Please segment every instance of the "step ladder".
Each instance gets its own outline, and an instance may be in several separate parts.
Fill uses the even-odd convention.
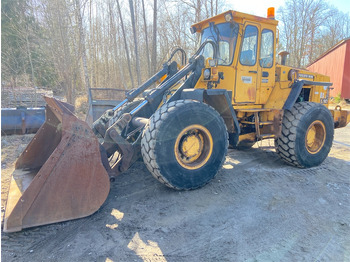
[[[254,115],[254,122],[250,121],[241,121],[241,123],[246,124],[254,125],[255,126],[257,141],[256,141],[259,148],[266,149],[275,149],[275,146],[273,145],[269,142],[269,145],[266,146],[262,144],[263,139],[264,140],[273,139],[277,138],[275,134],[261,134],[261,130],[260,127],[261,125],[265,126],[269,125],[273,125],[275,123],[272,121],[260,121],[259,118],[259,113],[262,112],[267,111],[271,111],[271,109],[262,109],[260,108],[256,109],[242,109],[236,110],[242,112],[253,113]]]

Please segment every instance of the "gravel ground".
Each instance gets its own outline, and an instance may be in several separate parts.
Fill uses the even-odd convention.
[[[23,230],[17,233],[1,234],[1,261],[210,261],[350,261],[350,124],[346,128],[335,130],[335,140],[329,156],[322,165],[308,169],[298,169],[284,164],[273,150],[263,150],[256,145],[252,149],[244,151],[229,150],[224,166],[214,180],[203,188],[193,191],[181,192],[168,189],[153,178],[142,162],[135,163],[133,167],[119,177],[111,185],[111,190],[106,202],[98,212],[86,218]],[[15,160],[33,135],[2,137],[2,171],[1,175],[2,187],[1,201],[3,214],[9,183]]]

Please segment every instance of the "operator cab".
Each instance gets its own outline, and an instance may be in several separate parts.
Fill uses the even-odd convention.
[[[214,42],[217,47],[217,51],[216,58],[218,71],[223,73],[223,80],[214,86],[214,88],[225,89],[232,92],[232,104],[240,105],[249,104],[264,105],[268,97],[274,86],[275,78],[275,60],[276,38],[276,28],[278,23],[272,15],[267,18],[259,17],[234,11],[229,11],[203,21],[192,26],[191,31],[200,33],[201,37],[200,43],[202,46],[206,42]],[[214,57],[214,45],[206,44],[203,48],[200,53],[206,60]],[[208,88],[198,82],[196,88]]]

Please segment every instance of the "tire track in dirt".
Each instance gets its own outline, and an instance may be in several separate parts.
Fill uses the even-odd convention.
[[[35,261],[36,252],[43,250],[48,251],[47,254],[53,256],[57,254],[62,257],[60,250],[55,250],[57,244],[68,243],[72,241],[72,239],[76,237],[76,233],[82,231],[84,227],[94,226],[96,222],[104,218],[104,214],[99,210],[91,216],[79,219],[38,227],[26,229],[22,231],[14,233],[9,233],[7,234],[2,232],[2,252],[14,255],[12,260],[7,261]],[[20,255],[18,252],[19,248],[23,251]],[[50,252],[50,250],[54,250],[54,252]]]
[[[80,221],[72,221],[68,222],[62,222],[54,225],[50,225],[36,228],[26,229],[22,232],[7,234],[5,236],[6,242],[2,240],[2,252],[10,254],[10,256],[13,255],[13,260],[7,260],[10,261],[26,261],[28,257],[32,257],[34,252],[42,249],[47,248],[47,244],[52,243],[59,243],[62,241],[66,241],[72,238],[71,230],[78,230],[84,222]],[[22,248],[23,252],[19,254],[18,252],[18,248]],[[4,235],[2,238],[4,239]]]
[[[141,259],[127,246],[137,233],[146,244],[151,240],[157,243],[163,253],[144,257],[151,261],[160,261],[164,258],[168,261],[210,261],[243,261],[247,260],[284,261],[350,261],[348,243],[350,232],[349,196],[350,192],[348,169],[349,164],[330,156],[321,166],[309,169],[300,169],[282,164],[275,152],[253,148],[249,151],[230,151],[225,163],[227,169],[222,169],[213,181],[201,189],[187,192],[178,192],[165,187],[153,179],[141,162],[136,163],[129,171],[117,178],[116,182],[111,185],[111,190],[106,202],[98,212],[86,218],[35,228],[12,234],[2,234],[2,257],[4,261],[38,261],[47,259],[54,261],[105,261],[107,257],[115,261],[129,261]],[[117,220],[110,214],[113,208],[125,213],[123,219]],[[105,225],[117,223],[118,227],[112,230]]]
[[[5,253],[15,255],[11,261],[26,261],[30,257],[35,258],[35,253],[39,250],[56,250],[49,255],[57,257],[62,255],[60,251],[54,249],[55,244],[64,242],[71,243],[78,233],[85,230],[87,228],[93,228],[101,221],[107,220],[106,219],[107,210],[112,209],[115,196],[117,196],[117,200],[124,198],[125,202],[127,198],[134,197],[138,197],[146,195],[160,185],[151,176],[137,175],[138,176],[132,175],[131,177],[126,173],[122,179],[115,183],[112,182],[110,194],[100,210],[88,217],[59,223],[25,230],[20,232],[8,234],[3,233],[2,250]],[[134,233],[138,231],[153,231],[153,229],[145,228],[129,224],[123,226],[128,229],[124,231],[124,238],[131,239]],[[137,163],[135,168],[134,166],[130,172],[131,172],[135,169],[142,168],[143,163]],[[18,249],[26,250],[18,255]],[[105,231],[104,227],[101,231]]]
[[[252,194],[256,193],[256,187],[260,185],[273,185],[284,184],[285,187],[292,187],[294,182],[298,182],[302,184],[305,183],[309,188],[315,186],[324,185],[326,181],[344,181],[348,180],[348,175],[346,170],[338,170],[336,166],[329,166],[324,164],[318,167],[307,169],[298,169],[291,167],[284,167],[274,170],[271,168],[266,168],[254,174],[248,167],[247,169],[241,168],[245,171],[244,175],[236,175],[234,180],[221,184],[213,184],[210,191],[222,194],[235,194],[238,202],[240,200],[248,194]],[[319,237],[323,235],[325,230],[329,231],[328,227],[312,226],[320,223],[319,219],[308,223],[297,226],[295,230],[296,238],[295,242],[291,247],[297,246],[293,250],[286,252],[288,258],[307,261],[318,257],[310,257],[307,253],[310,249],[310,243],[314,244],[311,250],[315,250],[320,241]],[[344,230],[331,232],[332,236],[331,240],[326,239],[324,240],[326,247],[320,256],[325,261],[331,261],[328,259],[337,257],[342,258],[342,255],[346,256],[346,246],[340,243],[340,240],[346,238],[350,233],[347,226]],[[278,246],[271,249],[269,253],[273,253],[277,250],[282,250],[291,242],[290,238],[281,242]],[[322,208],[318,208],[313,213],[323,213]],[[342,185],[350,189],[348,183],[342,183]],[[290,216],[290,214],[286,214],[280,218],[284,218]],[[238,173],[235,171],[242,171],[238,168],[232,173]],[[267,175],[261,174],[265,171],[268,173]],[[327,177],[324,177],[324,172],[327,172]],[[348,198],[342,199],[347,203]],[[302,220],[302,218],[294,218],[297,220]],[[320,179],[322,175],[323,179]],[[268,258],[265,253],[266,258]]]

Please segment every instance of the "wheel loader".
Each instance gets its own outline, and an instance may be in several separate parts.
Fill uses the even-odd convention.
[[[330,82],[329,77],[277,63],[276,46],[278,39],[277,22],[274,18],[274,10],[269,8],[267,18],[259,17],[234,11],[228,11],[193,25],[190,32],[200,34],[201,40],[197,52],[187,61],[186,53],[179,47],[157,73],[136,89],[129,91],[122,102],[106,112],[90,127],[74,115],[72,106],[46,96],[46,121],[17,160],[8,198],[4,223],[4,232],[20,231],[25,228],[89,216],[97,211],[106,199],[110,189],[110,181],[130,167],[141,156],[150,173],[164,185],[177,190],[189,190],[199,188],[208,183],[220,170],[229,146],[239,150],[252,147],[256,142],[266,139],[273,139],[277,154],[288,164],[302,168],[317,166],[325,160],[332,146],[334,129],[346,126],[350,120],[350,113],[338,107],[333,110],[328,110]],[[175,63],[172,58],[177,52],[181,53],[183,65]]]

